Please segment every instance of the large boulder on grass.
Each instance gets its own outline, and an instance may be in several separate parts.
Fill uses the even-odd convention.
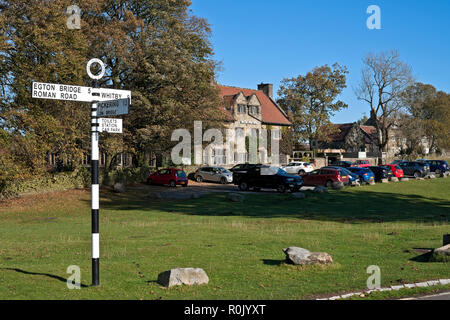
[[[289,247],[289,248],[282,249],[286,256],[286,262],[290,264],[299,265],[327,264],[334,262],[332,258],[328,253],[322,252],[311,252],[306,249],[298,247]]]
[[[450,262],[450,244],[447,245],[434,250],[432,255],[430,261],[437,262]]]
[[[390,181],[393,182],[399,182],[399,179],[396,177],[391,177]]]
[[[381,183],[384,184],[390,183],[389,182],[389,180],[387,179],[381,179]]]
[[[209,278],[204,270],[199,268],[177,268],[159,274],[157,282],[161,285],[168,288],[176,286],[185,285],[191,286],[196,285],[201,285],[209,283]]]
[[[401,182],[405,182],[409,181],[409,178],[401,178],[400,180]]]

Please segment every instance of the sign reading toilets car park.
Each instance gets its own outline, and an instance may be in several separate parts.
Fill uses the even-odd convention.
[[[92,225],[91,231],[92,235],[92,285],[97,287],[100,283],[100,247],[99,218],[100,211],[99,192],[100,188],[99,181],[99,132],[118,133],[122,133],[122,119],[100,118],[98,116],[110,116],[128,114],[129,107],[131,103],[131,91],[102,88],[98,88],[98,81],[105,75],[106,69],[102,61],[98,59],[92,59],[87,64],[86,71],[90,78],[94,80],[93,87],[88,87],[73,85],[57,84],[37,82],[32,82],[32,98],[58,100],[84,102],[91,102],[91,173],[92,177],[91,196],[92,203],[91,207]],[[101,66],[101,72],[96,75],[92,74],[91,67],[95,62]]]
[[[127,98],[124,99],[114,100],[102,102],[99,102],[97,106],[97,116],[111,116],[124,115],[128,114],[129,110],[130,100]]]
[[[123,133],[122,130],[122,119],[104,118],[100,118],[100,132],[117,133]]]

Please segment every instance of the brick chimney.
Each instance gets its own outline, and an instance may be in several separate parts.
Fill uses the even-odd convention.
[[[258,85],[258,90],[259,90],[263,91],[266,95],[273,99],[273,84],[266,84],[262,83]]]

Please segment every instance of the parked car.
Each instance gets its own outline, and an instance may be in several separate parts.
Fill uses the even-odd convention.
[[[222,167],[202,167],[198,169],[197,169],[194,175],[195,178],[197,182],[209,181],[214,182],[219,182],[223,184],[231,183],[233,180],[233,173],[230,171]]]
[[[351,185],[357,183],[361,183],[361,181],[358,175],[354,173],[349,170],[347,170],[351,168],[346,168],[330,166],[325,167],[323,168],[329,168],[338,169],[342,171],[344,175],[348,175],[349,179],[349,184]]]
[[[390,173],[392,176],[392,172],[388,167],[374,166],[370,166],[372,167],[368,167],[374,174],[375,178],[375,182],[381,182],[382,179],[389,179]]]
[[[302,176],[304,185],[313,186],[324,186],[331,187],[334,182],[341,182],[345,184],[349,184],[349,177],[342,170],[334,168],[327,168],[325,167],[320,169],[313,171]]]
[[[429,166],[430,164],[430,172],[435,172],[433,173],[439,174],[443,172],[446,172],[450,170],[449,165],[447,162],[448,161],[440,160],[418,160],[418,162],[427,163]]]
[[[290,174],[297,174],[301,175],[314,170],[314,168],[310,163],[306,162],[293,162],[289,164],[280,168]]]
[[[246,191],[251,188],[256,191],[260,191],[262,188],[273,189],[277,189],[278,192],[283,193],[289,190],[293,192],[298,192],[303,185],[303,181],[302,177],[288,174],[287,172],[279,168],[266,166],[255,166],[244,173],[240,173],[238,182],[235,181],[234,184],[238,185],[240,191]]]
[[[233,180],[234,184],[239,185],[240,177],[248,173],[249,170],[253,170],[253,169],[262,167],[264,165],[260,164],[239,164],[230,169],[233,175]]]
[[[366,168],[371,166],[370,162],[367,160],[356,160],[355,163],[355,165],[362,168]]]
[[[183,170],[174,168],[168,168],[166,169],[162,169],[148,176],[147,180],[147,184],[168,185],[171,187],[175,187],[179,185],[186,187],[188,186],[188,179],[186,174]]]
[[[400,178],[404,177],[404,173],[402,168],[398,165],[394,164],[387,164],[385,165],[381,165],[385,167],[390,167],[394,177]]]
[[[331,166],[347,168],[356,166],[355,164],[349,161],[337,161],[335,162],[331,165]]]
[[[352,167],[347,169],[349,170],[349,171],[359,176],[361,182],[370,183],[375,181],[375,176],[373,172],[367,167],[363,168],[359,167]]]
[[[430,172],[430,165],[426,163],[422,162],[408,161],[406,161],[399,164],[403,171],[405,176],[413,176],[416,178],[423,177],[427,176]]]

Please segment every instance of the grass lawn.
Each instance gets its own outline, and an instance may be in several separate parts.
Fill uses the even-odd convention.
[[[90,190],[80,190],[31,196],[0,202],[0,299],[273,299],[306,299],[363,290],[369,275],[365,272],[369,265],[378,265],[381,269],[381,286],[386,286],[450,277],[450,263],[427,263],[414,248],[435,248],[442,245],[442,235],[450,232],[450,179],[436,179],[347,189],[320,195],[309,193],[306,200],[293,200],[289,194],[246,195],[244,204],[227,202],[223,194],[212,195],[198,200],[172,201],[145,199],[147,191],[138,190],[125,194],[115,194],[103,189],[100,214],[101,260],[101,287],[91,287],[91,237]],[[177,267],[202,267],[210,277],[210,283],[205,286],[164,289],[155,282],[159,273]],[[282,249],[289,246],[298,246],[314,251],[325,251],[333,256],[333,265],[300,267],[285,264]],[[83,288],[79,290],[68,290],[64,279],[70,276],[65,271],[69,265],[81,266]]]

